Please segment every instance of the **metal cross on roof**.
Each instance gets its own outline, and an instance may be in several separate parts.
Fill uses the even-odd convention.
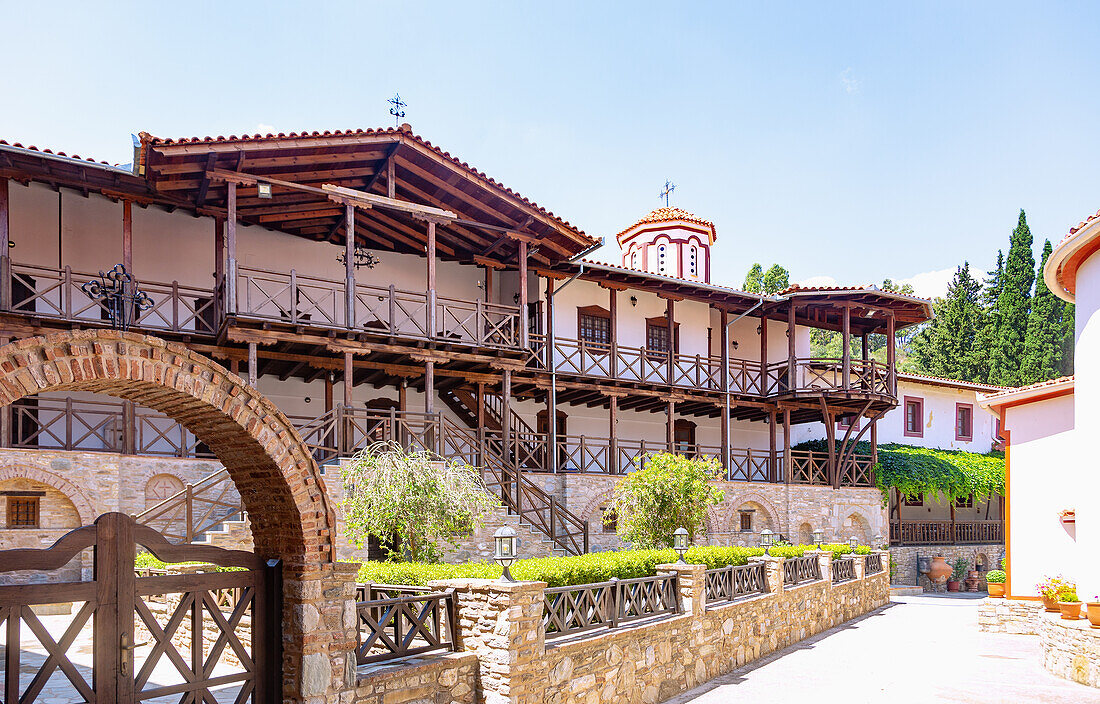
[[[663,197],[666,203],[666,207],[669,207],[669,198],[670,194],[674,191],[676,186],[670,180],[666,180],[663,190],[659,193],[659,197]]]
[[[408,105],[401,100],[399,93],[395,93],[395,96],[386,101],[394,106],[389,111],[395,119],[395,126],[399,126],[401,119],[405,117],[405,113],[402,109]]]

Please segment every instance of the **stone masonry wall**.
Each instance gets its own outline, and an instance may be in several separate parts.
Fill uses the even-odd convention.
[[[928,592],[934,591],[931,581],[924,575],[918,575],[918,557],[928,557],[943,556],[948,564],[961,557],[969,563],[971,569],[975,569],[979,555],[984,557],[985,571],[1000,569],[1000,563],[1005,553],[1003,545],[995,544],[977,545],[890,546],[891,564],[896,565],[892,583],[902,585],[920,585]],[[986,587],[984,570],[980,575],[979,591],[984,591]]]
[[[987,598],[979,606],[978,621],[979,631],[1004,633],[1033,635],[1038,633],[1040,621],[1044,611],[1043,604],[1037,600],[994,598]]]
[[[678,573],[682,613],[635,625],[558,638],[547,642],[542,620],[545,583],[480,580],[446,580],[432,584],[437,588],[456,588],[458,621],[457,650],[476,656],[475,701],[490,704],[575,704],[595,702],[624,702],[654,704],[779,649],[887,604],[890,595],[886,571],[865,577],[862,560],[857,561],[856,579],[839,585],[831,584],[831,553],[817,553],[822,567],[823,580],[787,589],[782,588],[782,559],[768,557],[766,569],[769,593],[726,604],[706,606],[703,565],[661,565],[659,570]],[[467,701],[448,688],[463,680],[461,671],[439,683],[443,671],[456,670],[455,665],[442,659],[428,671],[422,661],[378,673],[360,670],[355,701],[375,703],[381,684],[391,684],[393,703]],[[404,693],[405,688],[421,688],[415,695]]]
[[[359,668],[353,702],[360,704],[476,704],[476,680],[478,668],[477,656],[473,653],[458,652],[439,656],[428,656],[403,660],[397,663],[386,663]]]
[[[1100,687],[1100,630],[1091,628],[1088,620],[1065,620],[1060,618],[1060,614],[1048,613],[1039,613],[1039,636],[1043,657],[1043,665],[1047,670],[1060,677],[1093,687]]]

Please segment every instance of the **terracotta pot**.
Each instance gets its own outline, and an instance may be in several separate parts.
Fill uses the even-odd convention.
[[[947,583],[947,590],[950,592],[959,592],[960,582],[956,581],[948,580]]]
[[[1005,583],[987,583],[987,587],[988,593],[991,598],[1004,598],[1005,588]]]
[[[979,589],[979,584],[980,580],[976,577],[969,577],[965,580],[966,590],[968,592],[977,592]]]
[[[952,574],[952,568],[946,562],[944,556],[937,556],[932,558],[931,565],[927,575],[931,581],[936,582],[947,577]]]
[[[1046,612],[1057,613],[1060,611],[1059,604],[1056,599],[1051,598],[1044,595],[1040,595],[1043,604]]]
[[[1081,618],[1081,612],[1082,602],[1059,602],[1058,607],[1061,614],[1061,618],[1067,620],[1077,620]]]
[[[1100,602],[1088,602],[1086,608],[1086,614],[1090,623],[1092,628],[1100,628]]]
[[[970,570],[967,576],[967,580],[980,580],[980,573],[976,570]]]

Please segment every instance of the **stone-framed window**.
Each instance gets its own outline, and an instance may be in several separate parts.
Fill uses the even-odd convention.
[[[739,530],[742,532],[753,532],[753,517],[754,511],[751,509],[743,509],[739,511]]]
[[[7,500],[7,528],[38,528],[40,521],[40,496],[18,496],[8,495]]]
[[[600,507],[602,529],[604,533],[617,533],[617,514],[614,509],[607,506]]]

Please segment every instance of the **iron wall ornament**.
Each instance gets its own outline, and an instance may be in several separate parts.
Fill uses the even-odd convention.
[[[153,306],[153,301],[147,294],[134,286],[133,279],[122,264],[117,264],[107,272],[99,271],[99,280],[93,280],[83,284],[80,289],[93,300],[97,301],[107,313],[113,329],[127,331],[140,314]]]
[[[354,250],[353,265],[356,270],[362,267],[372,269],[380,263],[380,259],[375,255],[362,246],[357,245]],[[346,266],[347,261],[346,252],[341,251],[336,258],[338,262]]]

